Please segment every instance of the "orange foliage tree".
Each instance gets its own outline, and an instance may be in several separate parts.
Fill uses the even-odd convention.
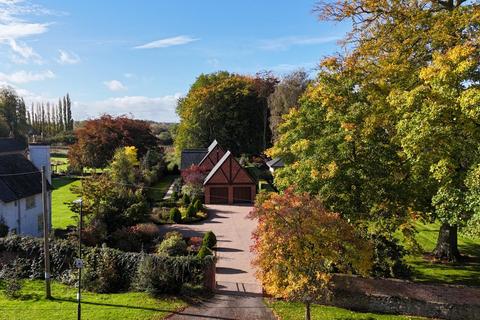
[[[310,320],[310,304],[328,297],[331,285],[331,275],[335,272],[349,273],[353,272],[364,275],[368,274],[372,264],[372,247],[370,243],[359,235],[354,227],[336,213],[328,212],[317,198],[313,198],[307,193],[296,193],[291,186],[281,194],[273,193],[260,195],[257,199],[255,208],[250,214],[250,218],[258,220],[258,225],[253,234],[253,240],[252,251],[256,254],[253,263],[257,268],[257,277],[262,283],[267,293],[275,297],[290,300],[302,301],[305,305],[305,318]]]

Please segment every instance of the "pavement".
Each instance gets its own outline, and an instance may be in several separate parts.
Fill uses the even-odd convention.
[[[169,231],[179,231],[185,236],[201,236],[208,231],[213,231],[217,238],[217,257],[216,276],[217,288],[214,296],[209,300],[187,308],[183,311],[173,314],[169,319],[181,320],[188,319],[275,319],[273,313],[264,305],[261,285],[255,277],[254,270],[251,264],[253,254],[249,251],[252,243],[251,234],[256,226],[256,221],[247,218],[248,213],[252,210],[252,206],[240,205],[207,205],[209,215],[208,219],[199,223],[187,225],[163,225],[160,230],[163,234]]]

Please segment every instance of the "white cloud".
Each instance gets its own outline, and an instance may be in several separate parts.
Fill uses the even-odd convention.
[[[14,83],[19,84],[26,83],[34,81],[41,81],[53,78],[56,76],[51,70],[47,70],[39,73],[35,73],[29,72],[23,70],[16,72],[10,74],[0,73],[0,81],[10,83]]]
[[[208,64],[213,67],[216,68],[218,68],[220,65],[220,60],[216,58],[212,58],[207,60],[207,64]]]
[[[16,39],[44,33],[48,30],[48,25],[50,24],[44,23],[43,24],[37,23],[14,22],[7,24],[0,24],[0,39],[5,40]]]
[[[177,93],[176,94],[157,97],[137,96],[132,96],[114,97],[103,100],[91,102],[75,102],[72,109],[73,114],[76,119],[83,119],[97,117],[102,114],[107,113],[113,115],[131,115],[136,118],[150,120],[170,122],[177,122],[178,118],[175,112],[177,101],[183,94]]]
[[[187,44],[199,40],[198,38],[193,38],[189,36],[186,36],[183,35],[179,36],[167,38],[166,38],[154,41],[139,46],[133,47],[136,49],[145,49],[160,48],[164,48],[174,46]]]
[[[319,37],[297,36],[293,36],[289,37],[286,37],[274,39],[266,40],[261,43],[260,48],[266,50],[285,50],[292,46],[305,45],[313,45],[326,43],[336,41],[342,38],[341,37],[335,36]]]
[[[59,57],[57,61],[58,63],[63,64],[76,64],[80,62],[80,60],[79,56],[72,52],[68,52],[64,50],[59,50]]]
[[[38,54],[34,51],[32,47],[29,46],[24,43],[18,42],[14,39],[9,39],[9,43],[11,50],[16,54],[13,54],[12,59],[14,62],[19,63],[27,63],[28,59],[32,59],[35,63],[40,64],[42,64],[42,60],[39,54]]]
[[[124,84],[117,80],[112,80],[110,81],[105,81],[104,84],[110,91],[121,91],[129,89],[124,85]]]

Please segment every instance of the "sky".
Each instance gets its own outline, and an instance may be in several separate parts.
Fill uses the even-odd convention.
[[[73,102],[72,111],[75,120],[93,118],[105,113],[116,115],[125,114],[136,118],[164,122],[178,122],[175,108],[177,99],[186,93],[199,74],[225,70],[237,73],[254,75],[257,71],[270,70],[279,76],[301,67],[313,75],[321,58],[343,50],[338,43],[350,28],[348,24],[319,21],[312,11],[316,0],[247,0],[237,1],[215,0],[47,0],[40,1],[16,0],[0,0],[0,86],[11,86],[29,103],[43,101],[56,101],[68,92]]]

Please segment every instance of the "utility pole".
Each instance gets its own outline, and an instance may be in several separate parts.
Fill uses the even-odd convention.
[[[49,212],[48,197],[47,188],[46,167],[42,165],[41,177],[42,175],[42,195],[43,217],[43,226],[44,248],[44,260],[45,282],[46,298],[51,300],[51,287],[50,280],[51,276],[50,271],[50,264],[49,241]]]
[[[82,254],[82,244],[81,246],[82,239],[83,217],[83,203],[82,198],[73,201],[73,203],[79,205],[80,209],[79,216],[78,239],[79,239],[78,253],[78,257],[75,262],[76,266],[78,269],[78,281],[77,304],[77,320],[81,320],[81,278],[83,265]]]

